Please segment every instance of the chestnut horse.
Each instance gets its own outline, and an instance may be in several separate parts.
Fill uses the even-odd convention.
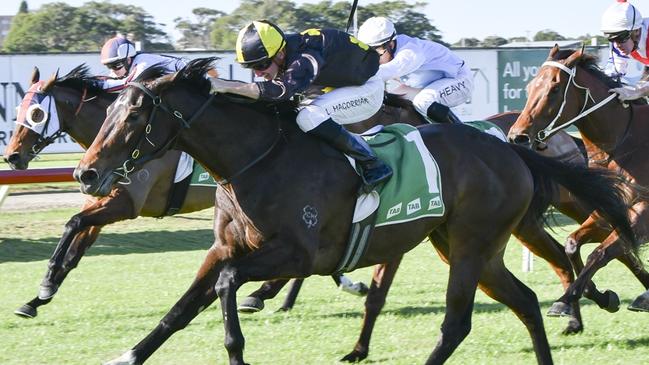
[[[509,140],[520,145],[533,147],[554,133],[573,124],[578,128],[586,147],[590,165],[604,167],[621,174],[639,189],[632,191],[630,214],[633,218],[633,228],[640,241],[644,242],[648,239],[649,216],[647,188],[649,188],[649,123],[649,106],[636,103],[622,104],[609,90],[622,84],[607,76],[597,67],[596,59],[580,50],[561,50],[555,45],[536,77],[528,83],[528,100],[518,120],[509,133]],[[635,250],[630,246],[596,216],[592,216],[567,238],[565,248],[579,272],[578,277],[550,310],[557,315],[567,313],[566,305],[580,297],[588,280],[612,259],[617,258],[627,266],[645,288],[649,289],[649,276]],[[639,311],[649,311],[649,290],[647,290],[630,305],[629,309]],[[602,242],[589,256],[584,266],[580,256],[580,245],[591,242]]]
[[[108,115],[98,135],[73,173],[85,193],[101,196],[108,194],[120,179],[114,172],[128,172],[173,146],[191,154],[225,184],[216,193],[214,234],[215,240],[189,289],[148,336],[111,364],[141,364],[175,332],[181,329],[216,299],[220,298],[225,330],[225,344],[231,364],[243,364],[244,339],[236,310],[236,289],[249,281],[333,274],[344,251],[360,180],[345,158],[320,141],[303,133],[289,116],[270,113],[264,105],[235,102],[229,98],[209,95],[210,83],[203,77],[213,58],[194,60],[177,73],[146,82],[156,70],[147,70],[121,94],[108,110]],[[565,164],[539,155],[522,147],[508,144],[464,125],[426,125],[418,129],[420,140],[439,163],[446,211],[443,216],[378,227],[370,238],[368,249],[358,263],[359,267],[388,262],[402,255],[429,237],[442,257],[450,266],[445,315],[440,338],[426,363],[433,364],[445,362],[470,331],[474,294],[478,285],[489,295],[512,309],[528,329],[539,364],[551,364],[552,359],[536,295],[505,268],[503,259],[504,251],[510,232],[522,221],[537,220],[560,184],[599,212],[631,242],[635,243],[626,212],[621,183],[612,173]]]

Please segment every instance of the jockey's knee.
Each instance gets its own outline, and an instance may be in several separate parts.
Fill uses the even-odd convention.
[[[307,105],[299,112],[296,118],[296,121],[301,130],[307,133],[321,124],[328,119],[332,119],[331,118],[322,107],[315,105]]]

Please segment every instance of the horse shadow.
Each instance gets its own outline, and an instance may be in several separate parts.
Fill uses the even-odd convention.
[[[109,255],[127,255],[137,253],[155,253],[181,251],[207,250],[211,245],[214,237],[212,229],[192,229],[188,230],[168,231],[167,230],[123,233],[101,233],[97,241],[88,249],[85,256]],[[51,236],[36,239],[22,238],[0,238],[0,263],[19,262],[28,262],[46,260],[50,258],[60,239],[60,236]]]

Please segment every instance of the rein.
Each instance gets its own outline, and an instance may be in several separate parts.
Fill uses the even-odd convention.
[[[137,145],[140,146],[143,138],[150,144],[155,147],[156,146],[148,137],[152,129],[152,124],[154,120],[157,109],[160,108],[168,114],[174,116],[181,124],[184,129],[189,128],[194,121],[207,109],[216,95],[212,93],[209,97],[189,120],[185,120],[181,112],[171,107],[163,101],[159,95],[154,94],[154,92],[141,83],[137,82],[130,82],[127,86],[133,86],[139,89],[152,99],[153,105],[153,109],[147,122],[145,129],[145,134]],[[132,172],[135,167],[158,157],[167,151],[170,147],[177,139],[180,133],[179,129],[173,137],[156,151],[144,156],[140,156],[140,149],[136,148],[131,154],[131,158],[125,161],[122,166],[113,172],[126,180],[120,184],[130,184],[130,179],[127,175]],[[229,184],[232,180],[251,168],[268,155],[277,145],[281,138],[282,132],[281,125],[278,120],[278,131],[275,139],[268,149],[267,149],[260,155],[228,178],[220,179],[216,182],[222,185]],[[129,162],[131,166],[129,169]]]
[[[560,130],[564,129],[575,123],[582,118],[599,109],[618,96],[614,93],[613,93],[598,103],[587,109],[586,108],[589,100],[595,103],[589,88],[578,85],[575,80],[576,72],[576,66],[569,68],[563,64],[555,61],[547,61],[542,64],[542,66],[549,66],[557,68],[569,74],[569,80],[564,92],[563,101],[556,116],[548,126],[537,133],[537,142],[543,142]],[[561,116],[564,108],[567,102],[567,93],[571,83],[577,88],[585,91],[584,103],[579,114],[564,124],[554,127],[555,124]]]
[[[140,156],[140,149],[139,147],[142,143],[142,139],[146,140],[152,147],[157,147],[148,137],[152,129],[152,125],[158,108],[173,116],[180,122],[182,127],[186,129],[190,127],[191,123],[195,121],[210,104],[212,102],[214,95],[211,95],[193,116],[187,121],[181,112],[172,108],[162,100],[160,96],[153,93],[149,88],[138,82],[129,82],[126,86],[133,86],[139,89],[152,99],[153,109],[150,115],[145,128],[145,133],[142,138],[138,143],[138,147],[132,151],[131,158],[124,161],[121,167],[112,172],[126,180],[120,184],[128,185],[131,181],[128,176],[137,166],[159,157],[167,151],[176,140],[180,132],[180,130],[162,146],[148,155]],[[129,162],[131,166],[129,169]]]

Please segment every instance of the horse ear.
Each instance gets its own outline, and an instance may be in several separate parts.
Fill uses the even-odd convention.
[[[572,67],[580,60],[584,53],[583,48],[579,50],[572,53],[566,60],[565,65],[570,68]]]
[[[38,82],[40,78],[40,72],[38,68],[38,67],[35,66],[32,73],[30,80],[30,87],[34,84]]]
[[[555,44],[552,49],[551,49],[549,53],[548,60],[553,60],[555,56],[559,51],[559,47],[558,44],[555,43]]]
[[[59,69],[57,69],[56,73],[52,75],[48,81],[43,85],[42,90],[43,91],[47,91],[53,86],[55,82],[58,78]]]

